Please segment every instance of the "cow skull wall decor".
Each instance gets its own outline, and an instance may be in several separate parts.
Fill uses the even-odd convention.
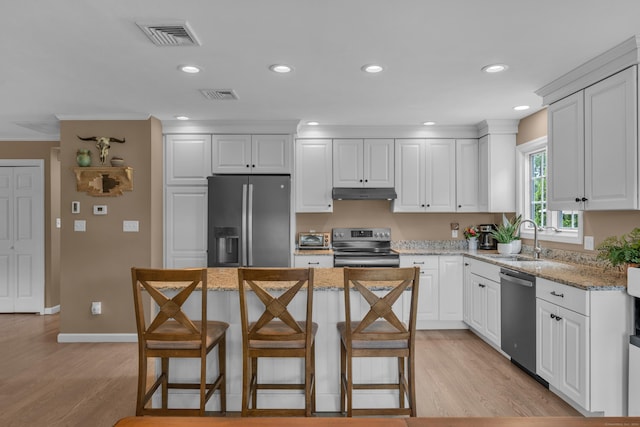
[[[85,141],[96,141],[96,146],[100,153],[99,157],[100,159],[101,165],[104,165],[107,158],[111,142],[125,143],[125,139],[119,139],[111,137],[89,137],[85,138],[78,136],[79,139]]]

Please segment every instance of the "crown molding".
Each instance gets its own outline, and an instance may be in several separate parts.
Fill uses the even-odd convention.
[[[492,119],[488,120],[485,120],[477,124],[477,136],[480,137],[491,134],[491,135],[500,134],[517,134],[518,130],[519,120],[515,119]]]
[[[56,118],[61,121],[106,121],[129,120],[148,120],[151,116],[150,114],[142,113],[125,113],[123,114],[89,114],[85,115],[81,114],[55,114]]]
[[[314,126],[302,125],[298,127],[296,138],[300,139],[321,138],[435,138],[448,138],[452,139],[467,138],[478,138],[476,126],[471,125],[449,126],[356,126],[337,125],[335,126],[324,125]]]
[[[543,105],[548,105],[587,87],[624,69],[636,64],[640,63],[640,36],[635,35],[609,50],[597,56],[585,63],[577,67],[541,88],[534,92],[543,98]]]
[[[164,134],[186,133],[221,134],[254,134],[258,133],[265,134],[294,134],[299,124],[299,120],[275,120],[271,121],[265,120],[261,121],[235,120],[202,120],[204,121],[193,120],[183,121],[177,120],[162,121],[163,131]]]

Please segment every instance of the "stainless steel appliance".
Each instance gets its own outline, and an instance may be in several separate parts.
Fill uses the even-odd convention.
[[[511,357],[511,361],[548,387],[548,383],[536,375],[536,301],[535,276],[502,268],[500,272],[501,286],[501,349]]]
[[[478,244],[478,248],[484,250],[492,250],[497,248],[497,243],[491,234],[491,233],[495,228],[495,224],[482,224],[478,226],[479,233]]]
[[[215,175],[208,178],[208,266],[221,267],[253,266],[258,267],[289,267],[291,253],[290,246],[290,175]]]
[[[634,322],[629,342],[628,391],[628,416],[640,416],[640,269],[634,268],[629,268],[627,272],[627,291],[633,298],[633,302]]]
[[[337,228],[332,231],[332,242],[334,254],[334,267],[399,267],[399,254],[395,252],[391,249],[391,232],[390,228]]]
[[[331,233],[325,232],[298,232],[298,249],[304,250],[307,249],[329,249],[331,245]]]

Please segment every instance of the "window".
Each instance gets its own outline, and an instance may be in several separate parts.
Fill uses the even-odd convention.
[[[551,211],[547,209],[547,138],[544,137],[521,145],[517,147],[517,198],[518,202],[517,213],[523,217],[533,219],[541,228],[538,232],[538,240],[543,240],[582,244],[582,216],[580,211]],[[529,222],[522,225],[521,233],[522,237],[533,238],[533,227]]]

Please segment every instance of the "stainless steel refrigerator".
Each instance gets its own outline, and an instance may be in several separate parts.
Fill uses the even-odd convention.
[[[291,180],[289,175],[215,175],[208,178],[208,267],[235,267],[242,266],[265,267],[290,267],[291,250],[290,245],[290,204]]]

